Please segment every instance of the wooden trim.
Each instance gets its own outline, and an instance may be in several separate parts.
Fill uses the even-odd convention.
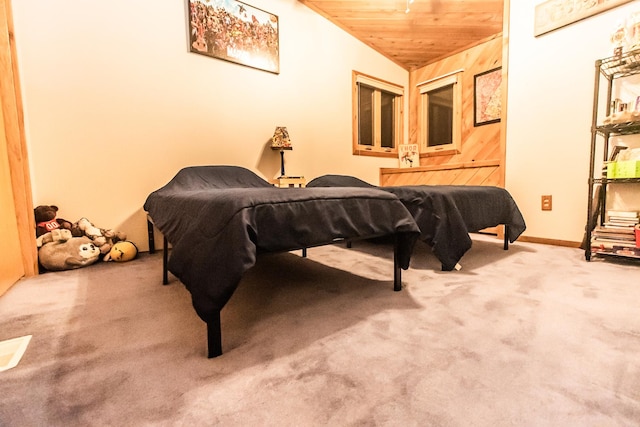
[[[502,67],[502,89],[500,133],[500,159],[502,167],[500,173],[500,187],[506,187],[506,144],[507,126],[508,84],[509,30],[510,8],[510,0],[504,0],[503,5],[503,22],[502,45],[502,57],[501,61]]]
[[[354,70],[352,70],[352,154],[360,156],[389,157],[398,157],[398,145],[402,144],[404,140],[404,108],[406,93],[406,88],[398,84],[382,79]],[[384,86],[389,85],[397,88],[399,93],[395,93],[396,99],[400,101],[395,107],[398,118],[396,122],[394,148],[388,148],[377,145],[371,146],[364,146],[359,144],[359,128],[358,124],[359,118],[359,100],[358,77],[361,76],[370,81],[369,85],[379,91],[384,90]],[[376,140],[374,144],[380,144],[380,140]],[[381,85],[375,83],[380,81]],[[374,114],[378,114],[377,109]]]
[[[523,236],[521,235],[518,239],[518,241],[524,242],[544,244],[556,246],[568,247],[573,248],[580,248],[581,242],[568,241],[564,240],[553,239],[533,237],[529,236]]]
[[[365,149],[361,150],[359,149],[355,151],[354,150],[353,155],[363,156],[384,157],[392,158],[396,158],[398,157],[397,148],[396,151],[387,151],[385,148],[385,151],[376,151],[375,149],[367,150]]]
[[[529,243],[544,244],[554,246],[566,247],[573,248],[580,248],[581,243],[579,242],[534,237],[526,236],[522,235],[518,237],[517,242],[524,242]],[[474,233],[486,235],[496,236],[497,238],[504,239],[504,227],[500,226],[493,228],[488,228]]]
[[[500,160],[484,160],[482,161],[478,161],[462,163],[448,164],[429,166],[422,166],[411,168],[380,168],[380,175],[387,174],[411,173],[413,172],[437,171],[459,169],[467,169],[489,167],[500,166]]]
[[[6,134],[6,142],[9,155],[9,166],[11,177],[22,257],[26,276],[32,276],[38,274],[37,251],[35,239],[35,220],[33,214],[32,190],[31,186],[25,135],[23,110],[15,44],[11,7],[11,2],[7,0],[0,0],[0,22],[3,26],[0,37],[0,98],[4,115],[4,123]]]
[[[420,157],[439,156],[447,156],[459,154],[462,144],[462,121],[463,107],[462,98],[464,69],[460,69],[431,79],[417,85],[418,91],[417,112],[418,110],[418,140]],[[446,88],[448,86],[452,86],[452,103],[453,111],[451,128],[452,132],[452,139],[451,143],[437,146],[429,146],[429,129],[431,124],[428,118],[428,110],[430,103],[429,93],[434,90]]]

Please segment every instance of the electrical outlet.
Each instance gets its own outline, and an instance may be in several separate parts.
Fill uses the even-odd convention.
[[[551,211],[552,209],[552,196],[550,195],[542,195],[541,198],[541,209],[547,211]]]

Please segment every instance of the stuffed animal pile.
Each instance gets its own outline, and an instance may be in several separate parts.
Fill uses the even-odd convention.
[[[74,223],[61,218],[57,218],[58,207],[54,205],[39,205],[34,210],[36,225],[36,241],[38,249],[38,258],[41,265],[45,270],[56,271],[79,268],[92,264],[101,258],[105,261],[127,261],[136,257],[138,252],[136,247],[133,243],[126,240],[126,234],[119,231],[95,227],[87,218],[82,218]]]

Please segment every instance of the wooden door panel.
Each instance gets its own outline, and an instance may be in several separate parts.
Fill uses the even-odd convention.
[[[4,294],[12,285],[25,275],[24,267],[22,257],[21,245],[18,230],[11,179],[9,171],[9,165],[8,154],[6,144],[6,135],[4,125],[4,120],[0,120],[0,205],[2,208],[0,210],[0,295]],[[0,117],[2,112],[0,109]]]

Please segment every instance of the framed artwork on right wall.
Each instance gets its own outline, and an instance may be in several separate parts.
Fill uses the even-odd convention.
[[[502,96],[501,92],[502,80],[502,74],[501,67],[500,67],[474,75],[474,126],[479,126],[499,122],[501,119],[501,106]]]
[[[536,37],[586,18],[600,13],[623,4],[630,2],[634,0],[550,0],[540,3],[535,7],[534,30],[534,35]]]

